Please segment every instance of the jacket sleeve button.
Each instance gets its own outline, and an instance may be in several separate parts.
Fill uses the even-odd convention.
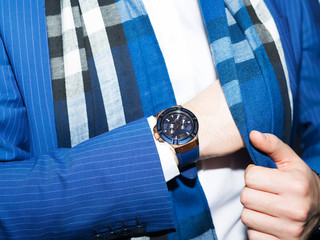
[[[105,240],[114,240],[119,238],[119,233],[113,232],[111,232],[107,234],[105,238]]]
[[[100,234],[97,234],[90,239],[92,240],[105,240],[104,236]]]
[[[143,226],[141,225],[139,226],[135,228],[134,228],[132,232],[133,236],[141,236],[145,234],[146,232],[146,228]]]
[[[124,238],[128,238],[131,237],[131,231],[129,229],[125,228],[123,228],[120,232],[120,236]]]

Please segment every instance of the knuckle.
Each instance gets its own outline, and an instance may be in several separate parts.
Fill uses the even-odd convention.
[[[301,178],[297,180],[294,183],[294,191],[298,196],[305,197],[309,195],[310,190],[310,186],[309,182],[305,179],[303,178]]]
[[[310,208],[307,204],[302,204],[297,208],[296,208],[292,216],[294,221],[295,220],[301,222],[306,222],[309,216]]]
[[[308,221],[311,210],[311,204],[309,201],[300,199],[296,202],[292,202],[285,205],[283,205],[282,209],[279,210],[283,213],[281,215],[295,222],[305,223]]]
[[[241,215],[241,220],[244,225],[249,226],[249,221],[248,210],[244,208]]]
[[[249,173],[250,173],[252,168],[254,168],[254,166],[255,165],[252,164],[248,165],[248,166],[245,171],[244,176],[245,174],[245,179],[246,177]]]
[[[257,235],[255,231],[251,229],[248,229],[247,231],[248,239],[252,240],[257,239],[258,239],[256,235]]]
[[[270,144],[270,146],[271,150],[277,149],[275,148],[277,147],[279,143],[279,139],[275,136],[271,134],[266,134],[267,140]]]
[[[290,236],[295,239],[300,239],[300,238],[302,235],[304,229],[303,225],[295,225],[289,228],[288,229],[288,236]]]
[[[243,206],[247,206],[247,205],[249,202],[250,197],[249,199],[248,194],[247,188],[244,188],[241,193],[240,197],[240,201]]]
[[[265,134],[266,138],[267,138],[268,148],[267,152],[272,154],[273,153],[278,149],[282,142],[274,135],[272,134]]]
[[[256,181],[257,177],[259,177],[257,173],[256,174],[257,170],[257,166],[251,166],[247,168],[245,172],[245,181],[246,185],[250,186],[250,185]]]

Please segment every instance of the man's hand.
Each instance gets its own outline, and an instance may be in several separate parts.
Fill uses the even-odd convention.
[[[250,135],[250,139],[255,147],[270,156],[276,163],[278,169],[270,169],[253,165],[249,165],[245,173],[245,183],[246,185],[241,194],[241,202],[244,207],[241,218],[243,223],[248,227],[248,235],[250,240],[274,240],[278,239],[295,240],[293,239],[306,240],[314,229],[319,226],[320,214],[320,179],[290,147],[284,143],[275,136],[271,134],[262,134],[254,130]]]

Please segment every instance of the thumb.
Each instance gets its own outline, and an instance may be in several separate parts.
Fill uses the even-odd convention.
[[[272,134],[263,133],[256,131],[252,131],[250,134],[250,139],[253,145],[259,150],[265,153],[276,163],[277,167],[281,170],[287,170],[292,168],[298,163],[300,159],[298,155],[286,144],[279,139],[279,138]]]

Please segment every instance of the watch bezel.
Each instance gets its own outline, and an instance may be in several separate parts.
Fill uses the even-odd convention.
[[[158,116],[156,127],[158,135],[159,133],[160,138],[167,142],[167,143],[180,146],[190,142],[191,141],[196,138],[198,133],[199,125],[198,121],[196,117],[192,112],[187,109],[180,106],[175,106],[167,109],[161,112]],[[189,136],[186,137],[181,139],[175,139],[168,136],[164,133],[162,128],[162,124],[165,119],[166,116],[172,113],[181,113],[188,116],[192,121],[192,130]]]

